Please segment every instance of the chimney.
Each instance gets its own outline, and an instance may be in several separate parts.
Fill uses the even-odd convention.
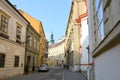
[[[12,5],[16,8],[17,8],[17,5]]]

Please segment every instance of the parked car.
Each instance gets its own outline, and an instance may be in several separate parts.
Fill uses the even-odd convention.
[[[39,66],[41,67],[38,68],[38,72],[48,72],[49,70],[48,65],[47,64],[43,64]]]

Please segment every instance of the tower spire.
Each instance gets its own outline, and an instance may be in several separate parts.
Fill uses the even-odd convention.
[[[50,45],[53,44],[54,44],[54,40],[53,36],[54,38],[53,32],[50,37]]]

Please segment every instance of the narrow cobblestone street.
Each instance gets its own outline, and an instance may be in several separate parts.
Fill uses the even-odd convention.
[[[86,78],[81,72],[73,72],[69,70],[63,70],[64,76],[64,80],[87,80],[87,76]]]
[[[79,72],[73,72],[69,70],[66,70],[58,68],[52,68],[52,70],[51,68],[49,72],[40,72],[30,73],[27,75],[22,75],[15,77],[7,79],[8,80],[86,80],[86,77],[82,74]]]
[[[9,80],[62,80],[62,74],[60,70],[61,69],[50,69],[50,71],[48,72],[40,72],[30,73],[27,75],[23,75],[12,78],[6,79]]]
[[[0,0],[0,80],[120,80],[120,40],[120,0]]]

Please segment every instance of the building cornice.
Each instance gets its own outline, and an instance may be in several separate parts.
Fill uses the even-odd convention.
[[[120,24],[120,19],[116,24],[114,28],[110,31],[108,35],[106,35],[106,36],[97,46],[92,52],[93,54],[92,55],[94,58],[98,56],[107,50],[113,47],[118,44],[120,44],[120,26],[119,28]]]
[[[78,19],[74,20],[77,22],[75,23],[81,23],[81,19],[87,17],[88,15],[87,5],[87,1],[85,0],[84,0],[86,8],[86,12],[80,15]]]
[[[49,48],[50,50],[50,48],[54,48],[59,46],[63,43],[65,42],[65,38],[64,40],[58,43],[50,45]]]
[[[66,36],[68,31],[70,20],[71,16],[73,12],[74,1],[73,3],[72,1],[72,3],[69,16],[67,24],[66,32],[65,34]]]
[[[22,15],[21,14],[12,4],[12,3],[9,2],[9,0],[5,0],[12,8],[13,9],[17,12],[18,15],[19,13],[20,17],[21,17],[29,24],[30,24],[28,20]]]

